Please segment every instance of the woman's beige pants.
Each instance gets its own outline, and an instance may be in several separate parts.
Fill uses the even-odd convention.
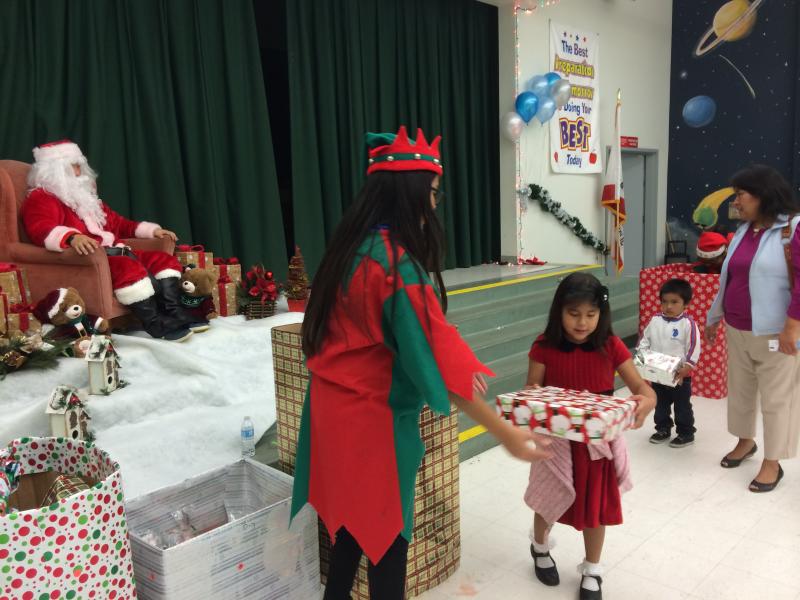
[[[732,435],[745,439],[754,439],[756,435],[757,405],[760,396],[764,433],[764,458],[770,460],[786,459],[796,456],[800,437],[800,354],[793,357],[769,349],[769,339],[777,339],[777,335],[755,336],[751,332],[738,330],[726,325],[728,357],[728,430]]]

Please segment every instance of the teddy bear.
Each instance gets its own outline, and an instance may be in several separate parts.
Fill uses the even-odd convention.
[[[73,346],[74,356],[83,358],[91,343],[91,335],[108,333],[110,329],[109,322],[104,318],[86,314],[85,302],[74,287],[54,289],[50,292],[36,304],[33,313],[40,322],[54,324],[54,329],[48,334],[48,338],[63,340],[76,339]]]
[[[181,308],[199,322],[205,322],[218,316],[216,312],[212,297],[212,293],[218,281],[218,276],[213,270],[198,268],[193,265],[189,265],[184,268],[181,278]]]

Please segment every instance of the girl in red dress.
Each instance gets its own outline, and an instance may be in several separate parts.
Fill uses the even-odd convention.
[[[538,465],[532,465],[530,480],[525,500],[535,511],[531,550],[537,578],[548,586],[559,584],[558,571],[549,551],[548,534],[555,520],[583,532],[586,558],[581,566],[580,600],[598,600],[602,598],[600,559],[606,526],[622,524],[620,492],[630,489],[627,451],[623,437],[609,443],[590,447],[586,444],[554,438],[550,448],[553,458]],[[552,386],[607,395],[613,395],[615,370],[638,400],[634,428],[639,428],[655,405],[656,399],[652,388],[642,380],[634,366],[630,353],[621,340],[612,332],[608,290],[591,274],[575,272],[562,281],[555,294],[545,332],[534,343],[529,355],[528,386]]]

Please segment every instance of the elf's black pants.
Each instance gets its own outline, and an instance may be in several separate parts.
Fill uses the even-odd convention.
[[[380,561],[374,566],[370,560],[368,567],[368,577],[371,600],[404,600],[408,543],[402,536],[398,536]],[[338,531],[332,551],[331,561],[323,600],[350,600],[350,594],[362,554],[362,550],[350,533],[343,527]]]
[[[674,411],[674,422],[678,435],[691,436],[695,433],[693,409],[691,402],[691,378],[685,378],[681,384],[674,388],[658,384],[652,384],[657,396],[657,402],[654,417],[656,431],[670,432],[673,426],[673,421],[671,417],[672,407]]]

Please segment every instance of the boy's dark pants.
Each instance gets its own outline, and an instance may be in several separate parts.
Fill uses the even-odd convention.
[[[673,426],[672,411],[670,407],[674,407],[674,423],[678,435],[691,436],[695,433],[694,418],[691,400],[691,378],[686,378],[676,388],[654,383],[653,387],[657,395],[657,402],[654,417],[656,431],[670,432]]]

